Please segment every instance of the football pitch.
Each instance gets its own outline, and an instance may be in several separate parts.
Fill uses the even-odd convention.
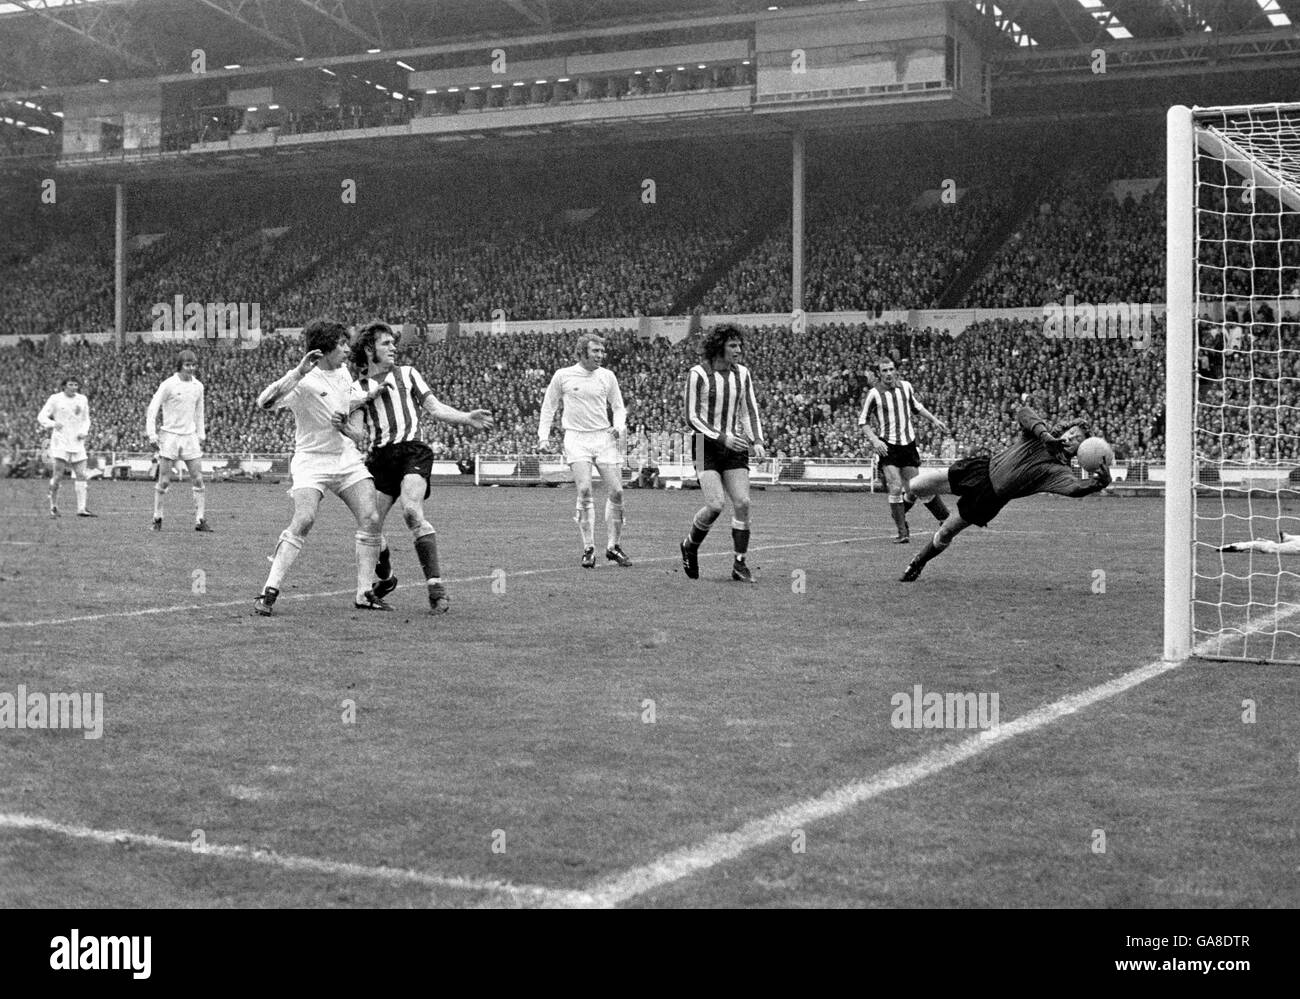
[[[912,585],[896,581],[932,522],[921,507],[912,512],[914,544],[897,547],[882,495],[755,492],[750,560],[758,586],[730,582],[728,513],[703,546],[699,581],[682,576],[677,547],[700,493],[628,491],[624,546],[636,565],[581,570],[571,488],[436,488],[425,506],[437,530],[452,612],[429,617],[409,535],[395,515],[387,526],[400,582],[390,614],[352,610],[353,521],[330,496],[269,620],[251,614],[275,540],[291,514],[282,486],[213,484],[208,491],[209,536],[192,531],[188,488],[171,490],[165,531],[150,533],[151,483],[91,483],[92,520],[46,519],[43,481],[0,481],[0,693],[103,695],[98,729],[0,728],[0,907],[399,907],[578,906],[1280,907],[1300,905],[1296,861],[1300,672],[1294,667],[1195,661],[1161,665],[1163,502],[1153,499],[1039,497],[1012,503],[987,531],[969,530]]]

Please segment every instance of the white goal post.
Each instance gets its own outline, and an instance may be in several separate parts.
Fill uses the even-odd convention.
[[[1207,658],[1300,663],[1300,557],[1276,543],[1282,534],[1300,534],[1300,103],[1207,108],[1172,107],[1167,114],[1167,316],[1164,658]]]

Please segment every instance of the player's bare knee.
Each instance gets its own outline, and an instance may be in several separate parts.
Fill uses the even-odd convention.
[[[589,483],[587,486],[577,486],[577,501],[581,504],[585,504],[591,502],[593,498],[593,490]]]
[[[617,485],[613,485],[609,488],[608,497],[609,502],[616,504],[621,504],[623,500],[623,493],[621,484]]]
[[[733,518],[738,521],[748,523],[750,512],[750,501],[747,499],[733,501]]]
[[[419,530],[425,521],[425,516],[421,504],[404,501],[402,505],[402,514],[404,522],[408,529],[414,532]]]
[[[314,515],[299,513],[294,515],[288,529],[290,533],[299,537],[305,537],[310,531],[314,524]]]

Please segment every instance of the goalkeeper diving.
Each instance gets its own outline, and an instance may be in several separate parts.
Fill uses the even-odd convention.
[[[957,510],[950,514],[920,552],[909,563],[899,581],[912,582],[918,579],[925,564],[948,548],[956,536],[972,524],[987,526],[1010,500],[1045,492],[1078,498],[1100,492],[1112,483],[1108,465],[1104,462],[1089,481],[1081,481],[1069,464],[1083,441],[1092,433],[1090,423],[1082,417],[1065,419],[1053,426],[1026,404],[1017,411],[1020,432],[1015,443],[994,456],[981,455],[961,459],[948,468],[925,469],[910,480],[903,499],[907,510],[918,500],[947,492],[958,496]]]

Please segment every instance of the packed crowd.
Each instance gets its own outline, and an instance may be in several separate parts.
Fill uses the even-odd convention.
[[[949,440],[920,427],[922,453],[947,458],[1001,447],[1012,430],[1011,417],[1023,393],[1032,393],[1050,414],[1088,413],[1123,458],[1151,458],[1163,451],[1163,358],[1158,333],[1150,350],[1137,350],[1127,341],[1048,340],[1038,324],[998,322],[976,325],[954,339],[933,331],[918,332],[906,326],[820,325],[797,338],[785,327],[764,327],[747,333],[746,361],[754,371],[770,453],[780,457],[861,458],[869,452],[856,423],[865,393],[873,383],[875,362],[886,357],[894,359],[923,402],[950,427]],[[457,337],[445,342],[408,338],[401,344],[404,360],[421,370],[440,399],[460,408],[489,408],[497,422],[490,434],[468,434],[459,428],[429,423],[423,432],[440,457],[456,460],[478,453],[518,454],[534,450],[541,400],[553,371],[572,362],[573,333]],[[33,416],[65,371],[79,373],[92,405],[92,449],[145,452],[144,411],[155,387],[172,372],[175,344],[130,344],[121,350],[71,343],[44,350],[31,344],[3,351],[8,376],[0,388],[0,432],[30,448],[42,442]],[[251,352],[205,343],[199,376],[206,389],[209,453],[284,452],[291,449],[291,419],[255,408],[256,395],[298,360],[302,345],[294,338],[270,337]],[[680,389],[686,371],[696,360],[697,341],[645,340],[631,333],[611,332],[608,366],[618,375],[628,407],[629,428],[676,436],[686,432]]]
[[[1067,174],[1038,205],[1024,225],[1011,236],[965,297],[966,306],[997,308],[1062,303],[1071,295],[1076,303],[1161,302],[1165,297],[1164,230],[1165,197],[1163,184],[1135,198],[1130,194],[1119,200],[1105,190],[1108,178],[1093,170]]]
[[[788,149],[756,141],[750,149],[677,150],[652,163],[649,152],[565,166],[495,167],[486,172],[387,173],[358,181],[355,203],[341,201],[337,181],[308,178],[286,185],[215,186],[196,199],[193,186],[130,190],[127,218],[131,233],[158,235],[158,242],[128,248],[126,328],[150,329],[153,306],[181,294],[187,302],[257,302],[263,328],[294,327],[323,312],[354,323],[375,315],[415,323],[664,315],[669,311],[788,313],[791,308]],[[995,221],[1005,215],[1028,157],[1017,155],[1026,139],[1002,127],[955,141],[948,132],[899,136],[879,144],[809,143],[804,310],[814,312],[935,307],[956,279],[984,259],[983,243]],[[1106,190],[1109,181],[1149,169],[1113,151],[1053,184],[966,296],[966,305],[1035,306],[1073,294],[1077,301],[1160,301],[1163,297],[1161,191],[1116,201]],[[0,259],[0,333],[104,331],[113,323],[111,197],[74,191],[17,226]],[[1249,275],[1240,265],[1276,249],[1279,282],[1300,286],[1290,231],[1259,213],[1228,217],[1233,227],[1253,231],[1255,245],[1226,240],[1218,272],[1236,290]]]

